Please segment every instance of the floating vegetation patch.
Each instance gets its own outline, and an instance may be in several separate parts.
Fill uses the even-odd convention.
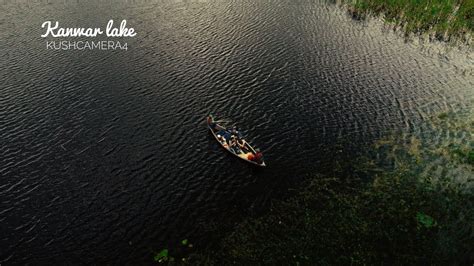
[[[159,262],[163,262],[168,261],[169,257],[168,255],[169,253],[168,249],[163,249],[154,256],[154,261]]]
[[[431,228],[435,226],[436,226],[436,221],[432,217],[421,212],[418,212],[416,216],[417,220],[418,221],[420,225],[424,226],[426,228]]]
[[[158,252],[157,251],[153,257],[154,261],[159,264],[164,264],[171,265],[187,263],[189,259],[189,255],[194,245],[190,243],[188,239],[184,239],[180,241],[180,245],[178,245],[171,250],[167,248],[165,248]]]

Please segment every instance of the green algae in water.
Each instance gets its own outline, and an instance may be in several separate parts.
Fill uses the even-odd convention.
[[[467,160],[469,164],[474,165],[474,150],[472,150],[468,153],[467,158]]]
[[[427,228],[430,228],[436,226],[436,221],[430,216],[421,212],[418,212],[416,216],[418,222],[422,225]]]
[[[190,255],[193,247],[193,244],[186,238],[178,242],[177,245],[173,245],[166,247],[152,257],[155,262],[169,264],[167,265],[172,265],[178,261],[184,262],[188,261]]]
[[[158,262],[167,261],[169,257],[168,258],[169,253],[168,249],[164,249],[162,250],[154,256],[154,261]]]
[[[438,115],[439,120],[440,119],[446,119],[448,117],[448,113],[444,112]]]

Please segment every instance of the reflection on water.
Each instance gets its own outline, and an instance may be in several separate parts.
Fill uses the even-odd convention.
[[[272,198],[280,196],[307,174],[329,171],[338,153],[334,147],[339,140],[351,142],[350,152],[397,129],[422,133],[420,122],[435,112],[472,108],[474,81],[469,69],[473,62],[458,62],[432,56],[371,24],[355,22],[333,5],[267,1],[210,1],[72,2],[3,2],[5,8],[0,10],[2,49],[0,99],[1,175],[3,179],[0,189],[2,234],[0,241],[0,260],[10,263],[35,262],[125,262],[150,261],[150,250],[184,238],[197,239],[205,237],[198,230],[199,226],[215,221],[238,218],[239,209],[258,213]],[[129,51],[46,51],[40,25],[46,20],[56,20],[65,25],[92,27],[105,24],[109,19],[124,20],[138,32],[136,38],[128,39]],[[204,119],[209,112],[237,123],[252,142],[263,149],[269,167],[263,171],[257,171],[225,154],[206,131]]]

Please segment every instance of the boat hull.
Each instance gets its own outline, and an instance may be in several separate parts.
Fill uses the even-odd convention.
[[[238,154],[231,150],[227,143],[223,143],[218,137],[216,133],[223,129],[225,130],[225,127],[222,126],[216,123],[215,125],[215,129],[212,128],[208,119],[207,124],[208,128],[213,136],[220,145],[223,148],[231,154],[240,159],[250,164],[261,167],[265,167],[266,165],[264,161],[261,162],[263,163],[258,163],[254,161],[247,159],[248,155],[251,154],[255,155],[256,153],[255,149],[247,143],[246,146],[248,147],[249,151],[248,153],[242,153]]]

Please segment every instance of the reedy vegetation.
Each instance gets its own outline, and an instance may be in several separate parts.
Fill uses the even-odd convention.
[[[412,33],[420,34],[423,33],[432,33],[435,38],[441,40],[459,39],[464,42],[469,42],[474,28],[474,0],[375,0],[348,0],[345,1],[354,17],[362,19],[371,14],[376,15],[383,15],[386,21],[402,27],[407,34]]]

